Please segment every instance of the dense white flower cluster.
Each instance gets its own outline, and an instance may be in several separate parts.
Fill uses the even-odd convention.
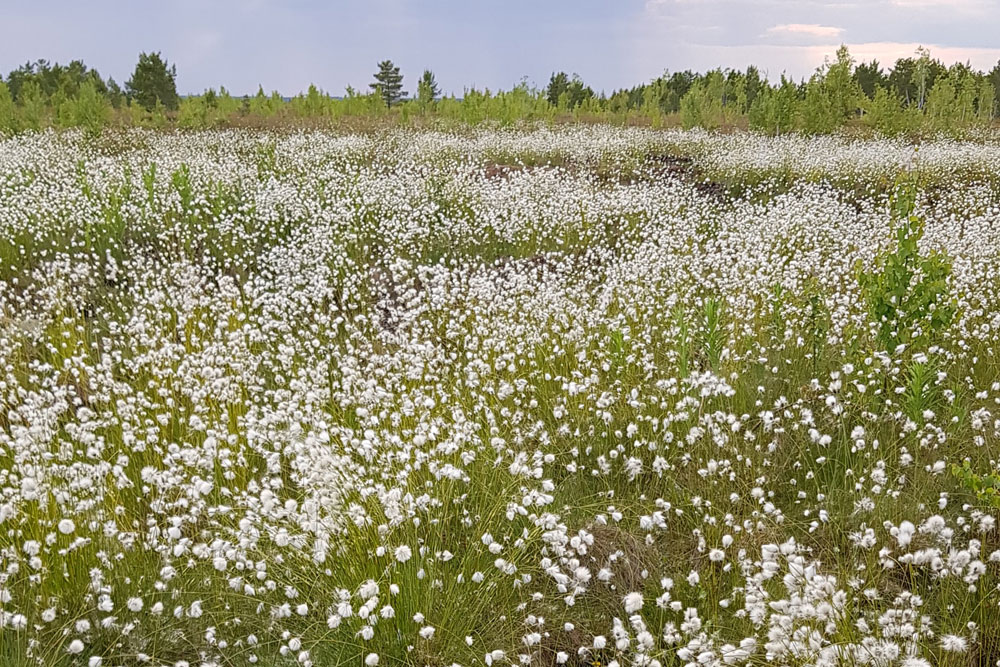
[[[0,144],[0,658],[19,664],[377,664],[864,665],[990,664],[1000,658],[1000,504],[990,485],[998,479],[1000,287],[1000,146],[943,141],[912,148],[901,143],[593,127],[527,131],[403,132],[374,135],[128,132],[120,135],[26,134]],[[905,166],[925,180],[916,208],[927,224],[920,251],[945,253],[952,268],[943,286],[957,313],[929,344],[883,349],[861,278],[894,243],[888,186]]]

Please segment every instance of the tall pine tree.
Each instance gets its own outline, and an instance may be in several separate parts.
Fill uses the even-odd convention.
[[[126,83],[126,90],[130,99],[133,99],[144,108],[151,111],[156,107],[158,100],[166,110],[176,110],[179,105],[179,98],[176,88],[176,67],[168,64],[157,51],[153,53],[141,53],[135,69],[131,77]]]
[[[378,63],[379,70],[374,76],[375,81],[369,86],[380,95],[385,102],[387,107],[391,107],[399,102],[407,96],[406,91],[403,91],[402,86],[403,77],[400,73],[399,67],[393,65],[392,61],[386,60]]]
[[[418,100],[423,103],[433,102],[440,94],[439,88],[433,73],[429,70],[424,70],[423,74],[418,84]]]

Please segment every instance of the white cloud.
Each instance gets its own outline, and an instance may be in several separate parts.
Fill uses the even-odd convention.
[[[986,48],[923,44],[930,51],[931,57],[940,60],[947,66],[957,62],[969,62],[975,69],[990,70],[1000,59],[1000,48]],[[891,66],[899,57],[914,57],[915,51],[922,44],[895,42],[868,42],[870,43],[848,44],[852,56],[858,61],[876,59],[885,66]],[[828,46],[827,49],[835,49],[835,46]]]
[[[979,11],[996,5],[995,0],[890,0],[890,4],[897,7],[911,9],[937,9],[951,11]]]
[[[689,5],[708,4],[709,0],[645,0],[645,9],[648,11],[656,11],[671,5]]]
[[[658,48],[656,44],[647,43],[645,52],[638,53],[633,77],[640,79],[655,77],[662,72],[664,62],[671,62],[671,71],[690,69],[704,71],[716,67],[744,69],[751,64],[758,66],[773,81],[777,81],[783,72],[797,80],[808,77],[828,59],[833,59],[840,42],[806,45],[772,44],[721,45],[699,44],[688,42],[666,44]],[[883,68],[890,68],[899,57],[914,57],[914,52],[920,44],[904,42],[846,42],[847,46],[856,62],[877,60]],[[977,48],[924,44],[931,51],[931,56],[948,65],[958,62],[970,62],[974,68],[989,71],[1000,59],[1000,48]]]
[[[843,32],[842,28],[827,26],[816,24],[799,24],[783,24],[774,26],[765,31],[769,35],[799,35],[823,38],[836,38]]]

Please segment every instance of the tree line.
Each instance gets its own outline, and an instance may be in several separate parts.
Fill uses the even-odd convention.
[[[924,48],[884,69],[878,61],[856,63],[844,45],[811,76],[797,82],[784,75],[772,83],[758,68],[668,72],[647,83],[613,91],[610,95],[596,92],[578,76],[556,72],[541,90],[523,81],[508,91],[466,89],[461,97],[442,96],[433,72],[424,69],[412,98],[405,89],[401,69],[389,60],[380,62],[367,92],[348,87],[344,96],[334,97],[315,86],[289,99],[259,87],[257,95],[236,97],[222,87],[182,98],[176,89],[176,68],[158,53],[142,53],[124,87],[77,60],[65,65],[40,60],[28,63],[0,78],[0,134],[50,127],[82,127],[96,132],[109,125],[203,128],[258,121],[293,122],[299,119],[325,120],[358,116],[385,116],[406,121],[423,116],[471,123],[574,119],[707,128],[746,127],[773,135],[796,131],[812,134],[827,133],[856,124],[884,134],[959,133],[990,124],[997,117],[1000,63],[987,73],[960,62],[947,67]]]
[[[78,59],[66,65],[40,60],[22,65],[0,80],[0,132],[36,130],[49,126],[66,127],[82,127],[97,131],[111,123],[117,110],[131,116],[130,120],[138,124],[144,123],[150,114],[159,114],[165,121],[168,113],[179,109],[181,99],[176,90],[176,68],[168,64],[159,53],[141,53],[131,76],[122,88],[113,78],[106,79]]]

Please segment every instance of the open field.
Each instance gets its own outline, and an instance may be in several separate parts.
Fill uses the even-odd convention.
[[[249,131],[26,134],[0,141],[0,664],[7,665],[608,665],[994,665],[1000,650],[1000,141],[907,143],[589,126],[546,130],[384,131],[372,134]]]

